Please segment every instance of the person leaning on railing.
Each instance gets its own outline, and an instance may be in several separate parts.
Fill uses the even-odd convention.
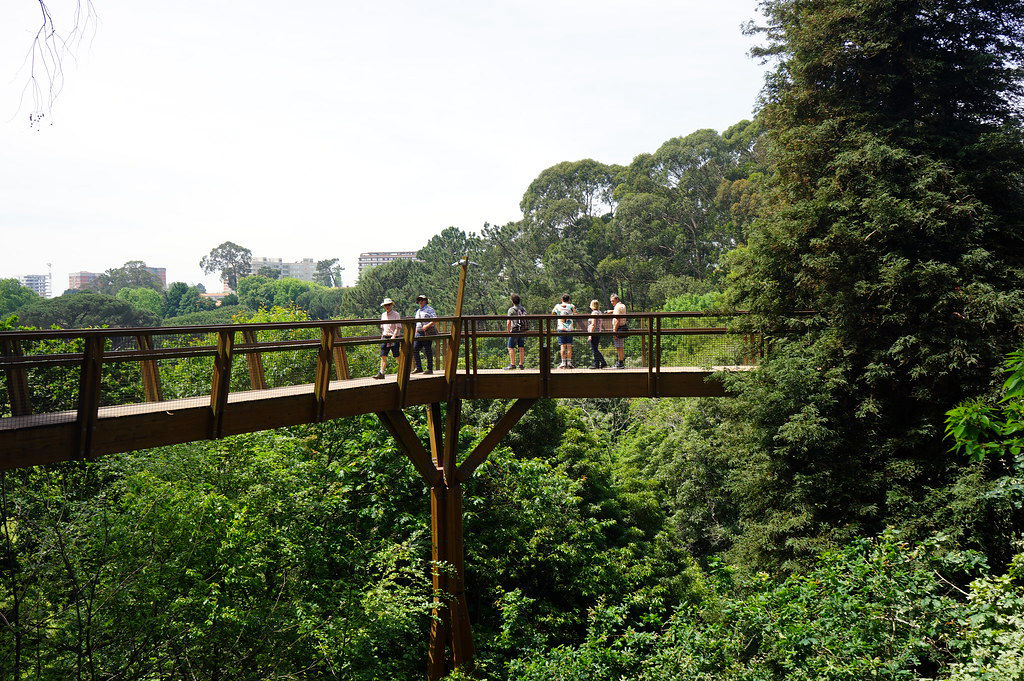
[[[389,351],[394,357],[399,358],[399,341],[392,340],[401,336],[401,326],[397,321],[400,317],[399,313],[394,309],[394,301],[386,297],[380,305],[385,308],[380,320],[387,323],[382,324],[382,342],[380,350],[380,370],[373,378],[378,379],[384,379],[387,366],[387,358]]]

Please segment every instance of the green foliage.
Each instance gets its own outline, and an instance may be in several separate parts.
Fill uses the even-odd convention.
[[[593,609],[586,639],[581,645],[538,650],[510,663],[509,680],[632,679],[725,679],[739,681],[851,681],[864,678],[909,679],[945,677],[970,639],[977,639],[977,660],[1003,653],[1009,669],[1020,660],[1018,654],[995,650],[992,639],[979,639],[971,629],[992,621],[986,631],[1003,637],[1019,635],[1021,625],[1012,619],[1022,611],[1018,593],[1004,587],[998,597],[962,602],[955,578],[984,569],[976,555],[949,550],[939,541],[907,546],[888,535],[877,541],[858,540],[843,550],[824,554],[808,572],[775,583],[761,574],[748,583],[734,584],[727,571],[712,573],[700,600],[683,605],[660,628],[643,627],[616,605]],[[994,623],[992,601],[1010,605]],[[985,593],[985,581],[974,585],[975,593]]]
[[[115,297],[120,300],[127,302],[138,309],[147,311],[159,317],[162,313],[163,303],[163,298],[159,293],[151,288],[123,288],[117,292]]]
[[[1024,8],[1007,1],[921,4],[902,0],[868,0],[863,2],[772,0],[765,3],[769,54],[779,56],[778,69],[769,79],[760,120],[766,159],[775,172],[761,196],[762,216],[748,228],[749,242],[729,256],[732,305],[754,311],[752,328],[779,336],[770,346],[773,356],[752,379],[734,384],[747,395],[728,427],[735,460],[755,462],[743,476],[741,542],[773,549],[748,554],[758,565],[773,569],[807,549],[809,555],[850,532],[872,532],[887,524],[915,523],[915,532],[932,532],[926,519],[940,517],[940,491],[971,472],[940,456],[944,411],[957,402],[987,392],[1002,356],[1011,349],[1024,304],[1023,236],[1024,184],[1020,182],[1024,143],[1011,101],[1021,91],[1016,66],[1024,55]]]
[[[24,286],[16,279],[11,278],[9,279],[0,279],[0,316],[5,316],[13,313],[23,306],[42,300],[42,297],[38,295],[35,291]]]
[[[124,327],[135,327],[156,326],[159,322],[159,317],[151,312],[137,308],[125,301],[100,293],[82,292],[74,295],[66,295],[33,303],[22,308],[19,312],[19,319],[23,324],[43,328],[54,326],[65,328]]]
[[[313,279],[314,282],[328,288],[333,287],[339,287],[342,285],[341,272],[343,268],[338,263],[340,259],[337,258],[323,260],[317,261],[315,273]]]
[[[123,289],[127,288],[132,289],[147,288],[157,292],[163,292],[163,285],[158,276],[147,270],[144,261],[127,261],[122,267],[109,269],[98,276],[91,286],[91,290],[113,296]]]
[[[223,305],[215,308],[166,318],[161,322],[161,326],[198,326],[224,324],[235,323],[235,317],[241,313],[241,308],[237,305]]]
[[[201,292],[198,286],[190,286],[183,282],[173,282],[168,288],[164,295],[162,310],[162,316],[166,318],[178,317],[212,309],[216,306],[213,302],[200,297]]]

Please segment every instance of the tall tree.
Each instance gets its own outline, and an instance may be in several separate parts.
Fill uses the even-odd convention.
[[[212,249],[209,254],[200,260],[200,266],[206,274],[219,272],[224,283],[233,290],[237,287],[238,281],[241,277],[248,276],[251,272],[251,261],[252,255],[250,250],[232,242],[227,241]]]
[[[743,457],[735,492],[744,505],[744,528],[738,549],[752,562],[777,565],[857,530],[870,530],[907,515],[950,477],[942,436],[942,412],[958,400],[989,388],[1001,355],[1009,349],[1024,306],[1024,138],[1016,105],[1022,93],[1019,69],[1024,61],[1024,5],[1014,0],[769,0],[763,3],[768,43],[760,53],[780,60],[766,87],[762,115],[768,157],[776,170],[761,219],[751,230],[749,244],[732,259],[735,302],[754,311],[761,330],[810,329],[803,342],[778,342],[775,355],[741,395],[730,430]],[[794,313],[808,309],[817,311],[809,320]]]
[[[19,308],[26,305],[43,299],[34,291],[22,285],[17,279],[10,278],[8,279],[0,279],[0,317],[5,316],[14,312]]]
[[[342,282],[341,277],[341,272],[343,269],[338,263],[340,259],[337,258],[323,260],[317,261],[316,268],[313,278],[313,281],[326,287],[340,287]]]
[[[122,288],[148,288],[159,292],[163,292],[163,285],[159,277],[148,270],[145,262],[136,260],[126,262],[122,267],[108,269],[96,278],[93,288],[98,292],[110,295],[116,295]]]

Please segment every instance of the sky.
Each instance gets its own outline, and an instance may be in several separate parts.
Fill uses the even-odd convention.
[[[177,0],[172,3],[94,0],[95,17],[64,64],[64,87],[41,125],[29,125],[32,104],[25,61],[40,21],[36,0],[8,0],[0,14],[0,278],[53,271],[55,295],[65,290],[69,271],[103,271],[133,259],[167,269],[168,281],[203,282],[211,292],[222,288],[216,275],[204,275],[197,262],[213,248],[228,239],[252,250],[253,255],[291,260],[341,258],[345,285],[353,284],[360,251],[417,250],[433,235],[451,224],[468,231],[521,218],[519,202],[527,186],[542,170],[560,162],[589,158],[623,164],[671,139],[704,127],[721,130],[753,114],[765,67],[747,54],[757,39],[742,35],[741,25],[756,17],[756,0],[492,0],[488,2],[391,0],[387,2],[240,0]],[[49,0],[58,32],[70,29],[72,0]]]

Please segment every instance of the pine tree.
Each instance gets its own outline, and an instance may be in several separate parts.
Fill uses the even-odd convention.
[[[990,389],[1001,356],[1011,348],[1024,311],[1024,140],[1020,116],[1024,54],[1024,4],[1009,0],[767,0],[763,5],[768,43],[759,54],[779,61],[765,88],[760,119],[774,176],[762,216],[731,261],[734,301],[755,313],[752,320],[761,330],[799,330],[776,344],[776,356],[743,389],[730,430],[741,474],[733,490],[746,518],[736,549],[750,563],[777,566],[850,534],[897,523],[948,481],[952,468],[942,440],[942,413],[960,399]]]

